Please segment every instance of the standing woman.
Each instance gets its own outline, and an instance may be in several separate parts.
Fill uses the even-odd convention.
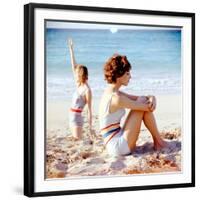
[[[154,143],[154,148],[157,150],[166,146],[166,142],[162,140],[159,134],[153,112],[156,108],[156,98],[153,96],[136,96],[120,91],[121,86],[127,86],[131,78],[130,69],[131,71],[131,66],[129,62],[125,56],[117,55],[113,55],[106,63],[104,67],[104,73],[105,79],[108,83],[107,87],[104,92],[100,102],[99,112],[100,126],[101,132],[106,146],[109,154],[114,155],[126,155],[131,153],[135,149],[137,140],[139,135],[142,121],[150,132],[152,136]],[[125,109],[131,109],[124,123],[123,128],[120,125],[121,120],[125,113]]]
[[[75,92],[74,92],[71,106],[69,114],[69,122],[73,137],[77,139],[81,139],[82,135],[83,119],[82,112],[86,104],[87,106],[88,113],[89,129],[91,134],[92,126],[92,93],[88,83],[88,71],[86,66],[80,64],[76,64],[73,47],[73,44],[72,39],[69,39],[68,42],[70,54],[72,69],[74,77],[76,88]]]

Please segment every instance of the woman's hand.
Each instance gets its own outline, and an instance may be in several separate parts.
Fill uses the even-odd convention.
[[[90,128],[89,129],[90,135],[90,139],[93,140],[97,138],[96,134],[94,129]]]
[[[148,103],[148,97],[146,96],[139,96],[137,99],[138,102],[146,104]]]
[[[68,45],[70,49],[73,49],[73,42],[71,38],[69,38],[68,41]]]
[[[150,95],[146,97],[148,98],[147,102],[149,106],[150,111],[153,112],[156,108],[156,100],[155,96],[150,96]]]

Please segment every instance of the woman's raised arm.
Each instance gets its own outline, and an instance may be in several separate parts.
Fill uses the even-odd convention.
[[[71,38],[69,40],[68,38],[68,43],[70,54],[71,63],[73,74],[75,75],[76,66],[77,66],[75,59],[73,47],[73,42]]]

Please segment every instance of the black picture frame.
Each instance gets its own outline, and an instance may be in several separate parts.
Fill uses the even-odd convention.
[[[174,188],[195,187],[195,13],[159,11],[147,10],[126,9],[116,8],[94,7],[66,5],[45,4],[41,4],[31,3],[24,6],[24,195],[31,197],[41,196],[64,195],[80,194],[89,193],[112,192],[126,191],[141,190],[158,189],[167,188]],[[158,185],[147,185],[126,187],[106,188],[89,189],[57,191],[50,191],[36,192],[35,189],[35,132],[35,93],[37,92],[35,89],[35,9],[43,9],[64,10],[68,10],[100,12],[128,14],[133,14],[155,16],[169,16],[185,18],[191,19],[191,77],[189,77],[191,82],[191,155],[191,163],[189,163],[191,166],[191,182],[187,183],[181,183]]]

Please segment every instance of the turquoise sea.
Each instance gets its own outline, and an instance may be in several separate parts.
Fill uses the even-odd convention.
[[[46,37],[46,50],[45,48],[46,56],[47,96],[48,100],[66,100],[73,93],[75,86],[72,74],[67,38],[72,38],[74,43],[74,50],[77,63],[83,64],[87,66],[89,71],[89,83],[93,92],[93,96],[99,98],[106,85],[103,74],[103,66],[106,60],[115,53],[126,55],[132,66],[132,78],[125,90],[137,95],[148,94],[181,94],[181,30],[161,30],[157,29],[145,30],[135,30],[123,29],[113,33],[109,29],[105,30],[99,29],[73,29],[46,28],[45,39]]]

